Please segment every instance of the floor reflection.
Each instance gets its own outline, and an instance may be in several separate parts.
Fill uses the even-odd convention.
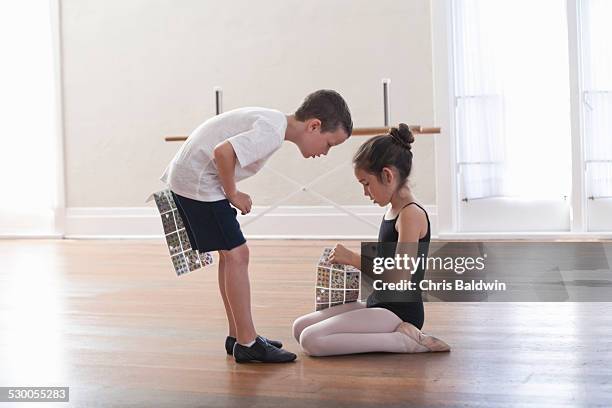
[[[19,386],[42,386],[61,385],[65,372],[64,351],[62,347],[63,310],[62,295],[62,276],[58,266],[56,250],[50,245],[29,245],[25,242],[8,247],[3,244],[2,251],[10,251],[10,257],[4,257],[2,272],[0,272],[0,329],[1,333],[0,346],[1,363],[0,376],[4,385]]]

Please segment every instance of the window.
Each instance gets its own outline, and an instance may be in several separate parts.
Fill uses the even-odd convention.
[[[452,0],[450,14],[452,46],[452,74],[454,110],[450,116],[455,137],[456,189],[456,230],[460,232],[520,232],[569,231],[571,216],[570,200],[571,190],[571,125],[567,16],[565,3],[557,0]]]
[[[571,158],[569,76],[566,11],[564,2],[557,0],[455,0],[453,12],[454,31],[455,111],[460,194],[462,199],[469,200],[478,198],[509,197],[562,200],[569,195],[571,187]]]

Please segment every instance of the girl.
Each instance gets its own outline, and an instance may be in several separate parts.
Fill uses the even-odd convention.
[[[323,356],[370,352],[384,352],[407,353],[451,350],[448,345],[435,337],[420,332],[424,321],[424,312],[420,292],[409,302],[384,302],[380,293],[374,291],[365,302],[348,303],[305,315],[297,319],[293,325],[294,336],[306,353],[312,356]],[[405,247],[418,246],[419,256],[427,257],[430,238],[430,223],[426,211],[417,203],[407,183],[412,167],[412,155],[411,148],[414,138],[407,125],[402,123],[387,134],[374,137],[363,144],[353,158],[355,176],[364,187],[364,194],[380,206],[391,204],[381,223],[378,242],[393,243],[393,251],[401,255],[416,256]],[[361,270],[361,256],[338,244],[331,253],[330,260],[335,263],[352,265]],[[412,281],[422,279],[424,274],[423,268],[417,268]],[[407,244],[398,246],[397,242]]]

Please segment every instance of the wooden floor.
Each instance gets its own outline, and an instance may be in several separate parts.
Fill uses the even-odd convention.
[[[480,406],[485,407],[612,406],[612,303],[427,303],[425,330],[444,339],[454,347],[452,353],[408,355],[374,354],[313,359],[303,354],[291,336],[291,322],[298,316],[313,310],[314,264],[325,241],[251,241],[251,275],[255,323],[260,333],[283,341],[288,349],[298,353],[297,363],[282,365],[238,365],[224,353],[223,344],[226,333],[225,317],[216,282],[216,269],[200,270],[178,278],[173,274],[163,241],[72,241],[12,240],[0,242],[0,386],[70,386],[70,404],[40,404],[40,406],[111,407],[318,407]],[[19,407],[36,405],[14,404]]]

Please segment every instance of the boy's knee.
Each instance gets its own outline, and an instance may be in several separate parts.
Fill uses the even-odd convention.
[[[247,245],[244,244],[240,246],[233,249],[229,251],[224,251],[223,255],[225,262],[230,263],[236,265],[247,265],[249,260],[249,250]]]

